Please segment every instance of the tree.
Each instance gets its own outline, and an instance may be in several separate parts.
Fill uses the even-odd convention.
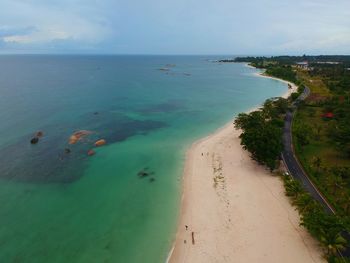
[[[300,182],[295,180],[291,178],[286,178],[284,182],[285,183],[286,195],[293,198],[293,199],[297,199],[304,191]]]
[[[248,114],[244,113],[239,114],[234,123],[236,128],[243,129],[240,138],[242,147],[251,153],[251,158],[261,164],[266,165],[272,170],[276,168],[277,164],[277,160],[283,148],[282,139],[282,129],[276,119],[269,115],[270,110],[261,110],[259,111],[255,111]]]
[[[299,123],[296,123],[295,128],[295,134],[297,141],[300,146],[305,146],[309,144],[310,142],[310,129],[307,125]]]
[[[324,232],[321,236],[320,241],[322,245],[326,248],[326,254],[329,256],[333,256],[337,255],[339,251],[342,251],[346,249],[346,246],[347,242],[345,238],[340,235],[342,234],[338,232],[328,231],[324,231]]]
[[[267,99],[264,103],[263,106],[262,111],[266,118],[273,119],[278,119],[278,118],[281,114],[285,114],[287,112],[289,104],[288,105],[288,100],[283,98],[278,97],[276,98]]]
[[[321,158],[317,156],[314,156],[312,159],[312,165],[317,169],[317,173],[321,172],[320,171],[320,169],[322,162]]]
[[[293,94],[292,92],[290,96],[292,101],[294,101],[299,97],[299,93],[295,92],[293,92]]]
[[[322,130],[322,126],[318,124],[315,124],[314,127],[316,132],[316,136],[315,136],[318,141],[320,139],[320,135]]]
[[[321,243],[326,250],[327,256],[335,255],[339,251],[345,249],[347,242],[341,235],[345,228],[343,224],[340,219],[336,216],[332,214],[326,214],[322,207],[320,207],[309,213],[304,213],[301,218],[301,224],[309,230],[311,234],[317,238]]]
[[[298,197],[291,203],[296,206],[301,214],[309,213],[316,209],[319,209],[320,205],[307,193],[303,192],[300,194],[298,194]]]
[[[341,176],[335,174],[329,173],[326,179],[327,186],[332,189],[331,193],[333,194],[331,195],[335,195],[338,190],[344,188],[342,187],[346,186],[346,182],[344,182]]]

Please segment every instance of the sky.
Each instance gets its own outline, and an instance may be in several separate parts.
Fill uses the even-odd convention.
[[[19,53],[98,54],[217,54],[250,55],[314,54],[350,54],[350,0],[171,0],[4,0],[0,0],[0,54]]]

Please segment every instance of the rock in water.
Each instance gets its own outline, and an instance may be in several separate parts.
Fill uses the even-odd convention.
[[[95,154],[95,151],[91,149],[87,152],[88,157],[89,156],[91,156]]]
[[[43,136],[43,132],[41,131],[39,131],[36,133],[36,137],[42,137]]]
[[[78,131],[74,133],[70,136],[69,140],[69,144],[74,144],[76,143],[84,137],[92,133],[93,132],[85,130],[82,130]]]
[[[37,144],[39,140],[39,138],[37,137],[33,137],[30,141],[31,144]]]
[[[97,146],[95,147],[101,146],[106,144],[106,141],[103,139],[99,139],[101,140],[96,141],[94,145]]]

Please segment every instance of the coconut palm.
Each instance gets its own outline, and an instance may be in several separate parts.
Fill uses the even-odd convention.
[[[320,169],[322,162],[321,158],[317,156],[314,156],[312,159],[312,166],[316,168],[317,169],[317,173],[321,172],[320,171]]]
[[[344,188],[342,187],[346,186],[346,182],[343,180],[341,176],[333,174],[329,174],[326,179],[327,185],[328,187],[332,189],[332,194],[335,195],[338,190]]]
[[[320,139],[320,135],[322,130],[322,126],[318,124],[314,125],[314,126],[316,133],[316,139],[319,140]]]
[[[297,199],[301,193],[302,194],[304,192],[302,186],[300,182],[295,180],[291,178],[289,178],[285,180],[286,195],[291,197],[295,199]]]
[[[309,213],[310,212],[316,209],[319,209],[319,204],[307,193],[301,193],[293,202],[292,204],[296,206],[301,214]]]
[[[346,249],[346,246],[347,242],[345,238],[341,236],[342,235],[338,232],[339,233],[335,233],[332,231],[325,231],[321,236],[320,240],[322,245],[325,247],[327,255],[329,256],[333,256],[337,255],[339,251],[342,251]]]

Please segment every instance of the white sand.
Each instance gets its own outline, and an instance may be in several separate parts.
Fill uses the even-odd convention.
[[[280,178],[274,176],[268,171],[251,160],[248,152],[243,150],[238,137],[240,133],[231,123],[215,133],[193,144],[187,154],[183,183],[183,195],[180,219],[174,247],[168,262],[182,263],[229,262],[239,263],[244,262],[293,263],[316,262],[326,262],[322,257],[322,253],[316,242],[299,224],[299,216],[284,194],[284,188]],[[192,231],[194,235],[194,244],[192,244]],[[289,90],[289,93],[297,88],[293,85],[293,90]],[[216,187],[214,181],[215,177],[217,181]]]

